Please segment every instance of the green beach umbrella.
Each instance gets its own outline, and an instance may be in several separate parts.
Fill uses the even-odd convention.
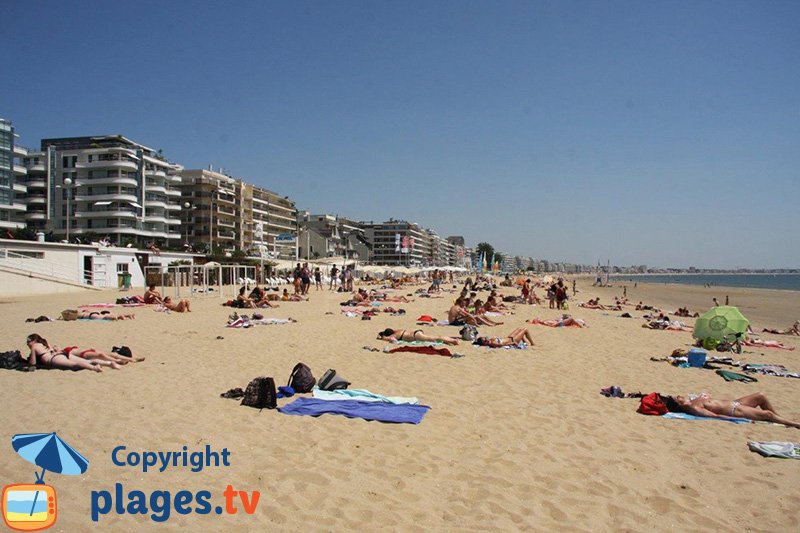
[[[712,308],[697,319],[695,325],[693,336],[698,339],[714,338],[721,341],[727,335],[731,335],[739,333],[744,334],[747,330],[749,323],[748,319],[741,314],[737,307],[731,306],[720,306]]]

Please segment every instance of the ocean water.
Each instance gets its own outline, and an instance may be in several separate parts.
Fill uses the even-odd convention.
[[[741,287],[800,291],[800,274],[704,274],[700,275],[680,274],[665,274],[663,275],[652,275],[630,276],[622,275],[610,276],[610,281],[617,285],[623,282],[629,284],[638,282],[645,283],[673,283],[691,285],[708,285],[726,287]]]

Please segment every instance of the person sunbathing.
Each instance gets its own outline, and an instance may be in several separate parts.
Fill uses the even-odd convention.
[[[390,342],[406,341],[435,342],[441,342],[450,345],[457,345],[461,341],[458,338],[449,336],[435,336],[425,335],[421,329],[415,330],[395,329],[387,328],[378,334],[378,339]]]
[[[50,346],[46,339],[37,334],[33,333],[26,338],[26,343],[30,351],[28,362],[29,368],[37,368],[73,370],[93,370],[97,372],[102,372],[103,367],[110,367],[115,369],[119,369],[120,365],[112,361],[107,361],[99,359],[89,360],[79,357],[70,357],[68,353],[56,346]]]
[[[679,331],[693,331],[693,328],[679,321],[670,321],[667,319],[656,319],[643,324],[642,327],[647,329]]]
[[[148,286],[148,290],[144,293],[143,298],[145,304],[163,304],[163,299],[160,293],[156,288],[156,284],[152,284]]]
[[[77,319],[96,320],[125,320],[134,319],[136,315],[132,314],[114,315],[108,310],[94,311],[80,310],[77,314]]]
[[[687,398],[679,395],[674,397],[666,396],[665,402],[669,411],[674,412],[682,412],[698,416],[717,418],[729,420],[737,418],[743,418],[755,421],[768,421],[800,429],[800,423],[793,422],[778,415],[768,398],[763,393],[759,392],[733,400],[713,400],[708,394],[702,394],[695,398]]]
[[[566,314],[559,319],[551,319],[543,320],[538,318],[534,318],[528,321],[528,323],[550,327],[577,327],[581,328],[588,327],[588,325],[584,320],[573,318],[570,315]]]
[[[303,298],[298,294],[289,294],[287,289],[284,289],[281,298],[282,301],[295,301],[293,302],[302,301],[306,301],[308,300]]]
[[[743,346],[759,347],[774,348],[792,351],[795,350],[795,347],[789,347],[778,341],[770,340],[763,340],[744,335],[742,342]]]
[[[509,336],[501,338],[497,337],[482,336],[477,338],[474,343],[479,346],[487,346],[493,348],[497,348],[505,346],[519,345],[522,342],[526,342],[527,344],[532,346],[534,344],[531,336],[527,328],[518,328],[513,330]]]
[[[590,309],[603,310],[609,309],[604,305],[599,304],[599,296],[598,298],[592,299],[585,303],[578,303],[579,307]]]
[[[168,310],[180,313],[187,312],[191,312],[189,299],[182,299],[177,303],[172,301],[171,297],[165,297],[163,302],[163,306]]]
[[[242,286],[239,290],[238,294],[235,301],[235,306],[241,308],[256,308],[256,303],[252,299],[244,294],[246,290],[245,286]]]
[[[771,329],[765,328],[761,331],[774,334],[787,335],[800,336],[800,320],[797,320],[792,326],[785,330]]]
[[[76,346],[71,346],[69,347],[65,347],[62,351],[69,357],[77,357],[89,360],[101,360],[114,362],[121,365],[127,364],[133,362],[141,362],[145,360],[144,356],[136,358],[132,357],[126,357],[114,352],[105,352],[94,349],[95,348],[82,349]]]
[[[373,301],[378,301],[398,303],[408,303],[413,301],[402,295],[398,296],[390,296],[385,293],[381,293],[374,290],[371,290],[368,294],[368,298]]]
[[[476,326],[481,325],[494,326],[501,325],[504,323],[494,321],[486,317],[474,315],[470,313],[463,307],[464,303],[460,297],[450,309],[448,313],[448,321],[450,325],[461,326],[468,324]]]

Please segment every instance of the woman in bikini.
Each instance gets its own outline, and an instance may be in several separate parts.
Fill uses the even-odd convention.
[[[724,419],[743,418],[755,421],[768,421],[800,429],[800,423],[793,422],[778,415],[768,398],[764,394],[759,392],[734,400],[713,400],[708,394],[703,394],[693,399],[684,397],[679,395],[674,397],[666,397],[665,402],[669,411],[674,412],[684,412],[692,415]]]
[[[527,328],[518,328],[513,330],[509,336],[503,338],[486,336],[477,338],[474,344],[481,346],[487,346],[493,348],[497,348],[505,346],[519,345],[522,341],[532,346],[534,344],[531,336]]]
[[[184,299],[180,300],[177,304],[171,300],[170,296],[165,297],[163,302],[163,306],[171,311],[180,313],[187,312],[191,312],[189,299]]]
[[[753,347],[757,347],[774,348],[792,351],[796,349],[794,347],[787,346],[782,343],[778,341],[772,340],[763,340],[755,338],[745,335],[742,341],[742,345]]]
[[[528,321],[528,323],[550,327],[576,327],[583,328],[588,326],[584,320],[573,318],[569,315],[564,314],[561,319],[553,319],[543,320],[538,318],[534,318]]]
[[[387,329],[379,333],[377,339],[392,342],[406,341],[410,342],[414,341],[427,342],[441,342],[450,345],[458,345],[461,340],[455,337],[441,336],[433,336],[425,335],[422,330],[404,330],[387,328]]]
[[[774,334],[789,335],[800,336],[800,320],[798,320],[789,328],[785,330],[773,329],[764,328],[762,331]]]
[[[97,311],[92,311],[80,310],[77,315],[77,319],[100,320],[126,320],[135,318],[135,314],[115,315],[111,314],[111,312],[107,310]]]
[[[89,360],[97,360],[110,361],[122,365],[132,362],[141,362],[146,359],[143,357],[126,357],[114,352],[104,352],[94,349],[94,348],[82,349],[76,346],[72,346],[66,347],[61,350],[69,357],[77,357]]]
[[[86,369],[98,372],[103,371],[102,367],[107,366],[118,370],[121,366],[115,362],[96,359],[94,360],[89,360],[79,357],[71,357],[64,351],[55,346],[50,346],[46,340],[37,334],[31,334],[26,339],[27,346],[30,350],[30,354],[28,360],[29,367],[45,368],[50,369],[56,368],[67,370],[81,370]]]

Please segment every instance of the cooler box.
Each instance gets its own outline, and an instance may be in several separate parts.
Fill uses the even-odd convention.
[[[704,366],[706,361],[707,352],[705,350],[697,348],[693,348],[688,351],[688,363],[690,367],[694,367],[699,368]]]

